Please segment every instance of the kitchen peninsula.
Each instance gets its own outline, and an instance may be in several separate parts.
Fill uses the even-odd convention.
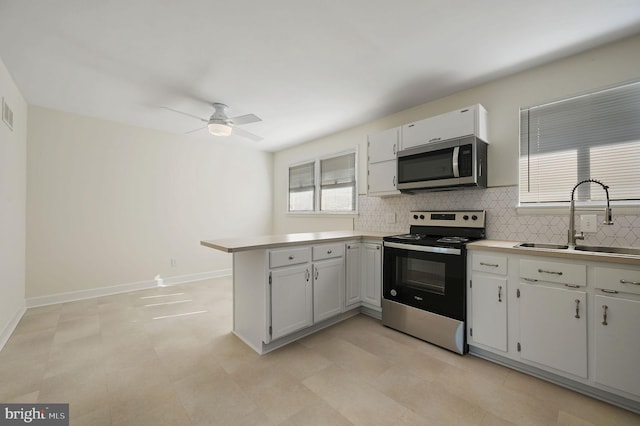
[[[312,333],[362,312],[380,319],[380,307],[382,272],[382,237],[387,234],[372,232],[333,231],[323,232],[286,234],[201,241],[203,246],[233,254],[233,333],[261,355]]]

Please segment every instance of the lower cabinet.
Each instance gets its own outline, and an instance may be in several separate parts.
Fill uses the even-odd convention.
[[[313,322],[319,322],[343,312],[345,288],[344,281],[345,274],[344,267],[344,259],[341,257],[336,259],[326,260],[314,263],[313,288]]]
[[[519,341],[522,358],[585,378],[587,377],[587,325],[586,292],[545,286],[544,285],[520,283],[519,317],[520,335]]]
[[[472,327],[470,336],[473,342],[484,345],[503,351],[507,351],[507,278],[475,274],[472,279],[471,300],[472,307],[471,320]]]
[[[361,281],[361,297],[362,303],[375,308],[381,308],[382,267],[382,248],[381,244],[367,243],[362,244],[362,255],[361,262],[362,268]]]
[[[640,301],[618,297],[598,295],[595,296],[594,311],[595,350],[594,359],[594,380],[600,384],[636,395],[640,395],[640,368],[638,368],[638,356],[640,352],[640,334],[636,328],[640,323]]]
[[[313,325],[313,284],[311,278],[311,264],[305,264],[297,266],[283,268],[271,271],[270,275],[271,289],[271,338],[274,340],[309,326]]]

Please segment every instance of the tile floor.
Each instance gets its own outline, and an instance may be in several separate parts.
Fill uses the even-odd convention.
[[[640,425],[638,415],[469,355],[461,357],[382,326],[379,321],[360,315],[261,357],[231,334],[231,279],[217,279],[29,309],[0,355],[0,402],[50,403],[61,402],[70,403],[71,425],[365,425]]]

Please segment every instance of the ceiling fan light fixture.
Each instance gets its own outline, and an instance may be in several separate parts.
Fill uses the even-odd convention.
[[[221,123],[209,123],[208,126],[209,131],[212,135],[217,136],[228,136],[231,134],[232,130],[231,126]]]

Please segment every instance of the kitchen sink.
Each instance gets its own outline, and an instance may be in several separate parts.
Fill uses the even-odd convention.
[[[618,247],[594,246],[579,245],[574,248],[579,251],[594,252],[608,253],[619,254],[640,255],[640,248]]]
[[[527,242],[523,242],[525,243],[520,243],[515,246],[517,248],[528,248],[549,249],[568,249],[568,245],[551,244],[539,243]]]

